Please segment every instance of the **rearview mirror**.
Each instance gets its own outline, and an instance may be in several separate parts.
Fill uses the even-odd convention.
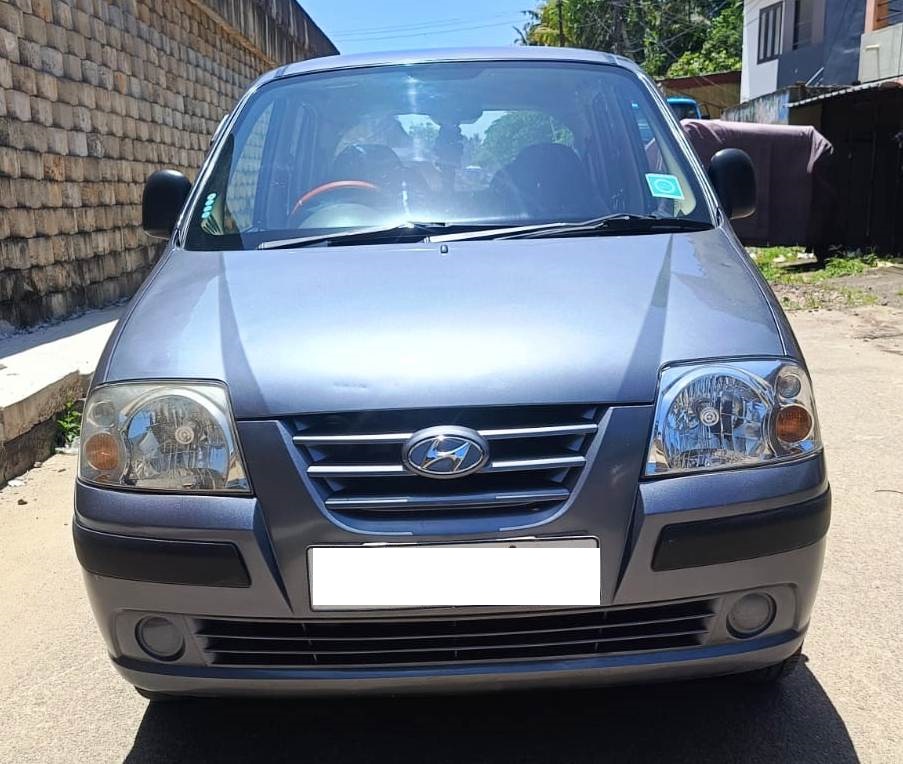
[[[709,177],[729,219],[738,219],[751,216],[756,210],[757,187],[755,169],[751,159],[745,151],[733,148],[719,150],[712,158],[708,170]]]
[[[181,173],[174,170],[160,170],[152,174],[146,182],[142,199],[142,227],[148,235],[157,238],[168,239],[174,229],[179,216],[191,189],[191,182]]]

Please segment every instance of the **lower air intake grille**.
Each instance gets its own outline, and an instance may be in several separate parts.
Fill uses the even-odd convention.
[[[602,409],[589,405],[562,405],[362,412],[298,416],[287,421],[312,483],[326,507],[336,512],[369,516],[458,514],[520,512],[546,509],[567,500],[586,462],[587,449],[597,431]],[[437,480],[412,473],[403,464],[402,453],[406,442],[420,429],[445,426],[469,428],[478,432],[489,444],[490,460],[479,472],[453,479]]]
[[[208,662],[214,666],[281,668],[316,667],[340,667],[349,668],[482,663],[524,660],[575,658],[691,647],[704,643],[716,611],[717,600],[701,600],[622,609],[595,609],[449,618],[434,618],[279,621],[202,619],[195,622],[195,631]]]

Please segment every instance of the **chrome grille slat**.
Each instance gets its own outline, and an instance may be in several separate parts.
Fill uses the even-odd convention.
[[[365,510],[373,512],[400,511],[411,511],[436,508],[466,508],[516,506],[526,503],[550,503],[564,501],[569,497],[569,491],[564,488],[549,488],[529,491],[490,493],[452,494],[397,496],[354,496],[350,497],[334,496],[326,500],[326,506],[333,509],[356,510]]]
[[[480,434],[489,441],[495,440],[512,439],[527,437],[556,437],[566,435],[592,435],[598,430],[598,425],[594,423],[577,424],[528,428],[516,428],[480,430]]]
[[[555,659],[679,648],[704,644],[718,610],[718,600],[701,600],[630,608],[547,611],[450,618],[390,618],[290,621],[261,621],[230,619],[203,619],[195,621],[194,632],[209,663],[216,666],[250,666],[296,668],[300,666],[394,667],[434,664],[511,661],[541,658]]]
[[[384,477],[408,474],[402,464],[379,465],[329,464],[317,464],[307,467],[307,473],[313,477]]]
[[[588,447],[598,430],[602,408],[589,404],[579,405],[503,407],[357,412],[298,416],[289,420],[293,443],[304,460],[304,468],[320,500],[333,512],[379,517],[436,517],[444,513],[490,513],[537,512],[568,500],[579,473],[585,466]],[[469,475],[441,481],[419,475],[404,466],[401,452],[405,443],[421,429],[444,426],[473,429],[489,442],[490,460],[481,470]]]
[[[310,465],[307,470],[308,474],[314,477],[381,477],[410,474],[402,464],[379,465],[361,464],[325,464]],[[539,470],[555,470],[583,466],[586,458],[579,456],[562,456],[531,459],[493,460],[480,472],[484,473]]]
[[[533,459],[492,460],[483,472],[496,472],[559,469],[584,466],[587,460],[581,455],[573,456],[558,456]]]
[[[298,435],[293,437],[293,443],[301,445],[342,445],[405,444],[413,435],[413,431],[403,433],[384,433],[341,435]],[[495,440],[531,437],[555,437],[567,435],[584,435],[596,433],[598,426],[594,423],[583,423],[579,424],[526,428],[511,428],[478,430],[480,435],[490,441]]]

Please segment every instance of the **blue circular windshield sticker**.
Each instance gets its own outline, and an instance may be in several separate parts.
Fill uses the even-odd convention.
[[[658,198],[681,200],[686,199],[677,176],[666,174],[647,173],[645,176],[652,196]]]

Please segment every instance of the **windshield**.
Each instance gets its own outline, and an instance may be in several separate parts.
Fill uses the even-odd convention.
[[[671,108],[678,120],[691,119],[697,119],[699,116],[699,112],[698,107],[695,102],[679,101],[669,102],[670,109]]]
[[[267,242],[412,223],[435,225],[460,230],[589,220],[612,214],[651,215],[711,223],[710,214],[695,176],[655,102],[637,75],[616,66],[549,62],[463,62],[372,67],[289,77],[265,85],[247,102],[222,146],[189,219],[187,246],[191,249],[253,249]]]

